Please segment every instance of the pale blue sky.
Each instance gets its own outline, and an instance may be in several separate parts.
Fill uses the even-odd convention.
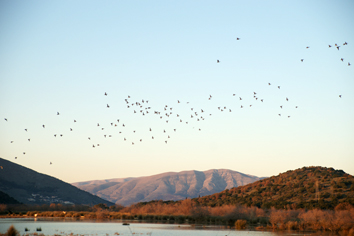
[[[226,168],[257,176],[269,176],[305,166],[317,165],[337,168],[354,175],[354,65],[348,66],[348,62],[354,64],[354,1],[125,1],[15,1],[0,1],[0,157],[69,182],[112,178],[146,176],[170,171],[199,170]],[[135,104],[128,109],[125,100],[130,95],[129,103],[140,101],[144,108],[151,107],[151,113],[142,116]],[[159,111],[164,115],[164,105],[173,108],[172,114],[161,119],[152,111]],[[191,107],[206,119],[197,121],[195,115],[191,118]],[[110,126],[111,121],[119,126]],[[341,50],[335,49],[336,42]],[[217,110],[226,106],[225,111]],[[253,91],[259,99],[255,100]]]

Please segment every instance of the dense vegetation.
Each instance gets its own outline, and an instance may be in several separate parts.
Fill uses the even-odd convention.
[[[289,209],[332,209],[340,203],[349,203],[354,205],[354,177],[341,170],[336,170],[332,168],[318,167],[305,167],[292,171],[290,171],[243,186],[238,187],[227,190],[211,195],[193,199],[197,203],[202,206],[210,206],[212,207],[226,205],[241,205],[254,206],[265,209],[273,207],[280,209],[288,208]]]

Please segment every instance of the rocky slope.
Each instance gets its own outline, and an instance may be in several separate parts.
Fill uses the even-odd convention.
[[[171,172],[145,177],[120,179],[116,179],[97,181],[90,181],[75,183],[73,185],[98,196],[115,203],[127,206],[139,202],[144,202],[154,200],[179,200],[187,198],[191,198],[208,195],[223,191],[223,190],[244,185],[260,180],[261,178],[254,176],[243,174],[235,171],[223,169],[213,169],[206,171],[195,171]]]

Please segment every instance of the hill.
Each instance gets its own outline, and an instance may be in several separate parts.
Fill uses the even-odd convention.
[[[7,204],[5,205],[14,204],[22,204],[19,202],[18,201],[7,194],[1,191],[0,192],[0,204]]]
[[[354,177],[341,170],[336,170],[332,168],[318,167],[304,167],[300,169],[291,170],[269,178],[263,179],[247,185],[222,191],[222,192],[199,198],[193,200],[204,206],[236,205],[237,204],[267,208],[273,207],[278,208],[282,208],[286,207],[295,209],[298,208],[305,208],[310,209],[315,208],[328,209],[332,209],[340,203],[345,202],[354,205]]]
[[[100,198],[53,177],[39,173],[30,169],[0,158],[0,166],[3,166],[0,170],[0,191],[25,204],[48,204],[52,203],[88,205],[95,205],[101,203],[107,204],[109,206],[114,204],[101,198]]]
[[[181,200],[187,198],[194,198],[199,196],[203,196],[219,192],[231,188],[251,183],[261,179],[258,177],[244,174],[235,171],[223,169],[213,169],[206,171],[195,171],[171,172],[145,177],[106,180],[98,181],[90,181],[75,183],[73,185],[90,192],[107,200],[126,206],[134,203],[155,200]]]

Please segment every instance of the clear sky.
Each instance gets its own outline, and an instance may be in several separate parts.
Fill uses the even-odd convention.
[[[354,1],[177,1],[15,1],[0,1],[0,157],[68,182],[102,179],[145,176],[171,171],[196,170],[202,171],[217,168],[230,169],[257,176],[270,176],[305,166],[327,166],[354,174]]]

